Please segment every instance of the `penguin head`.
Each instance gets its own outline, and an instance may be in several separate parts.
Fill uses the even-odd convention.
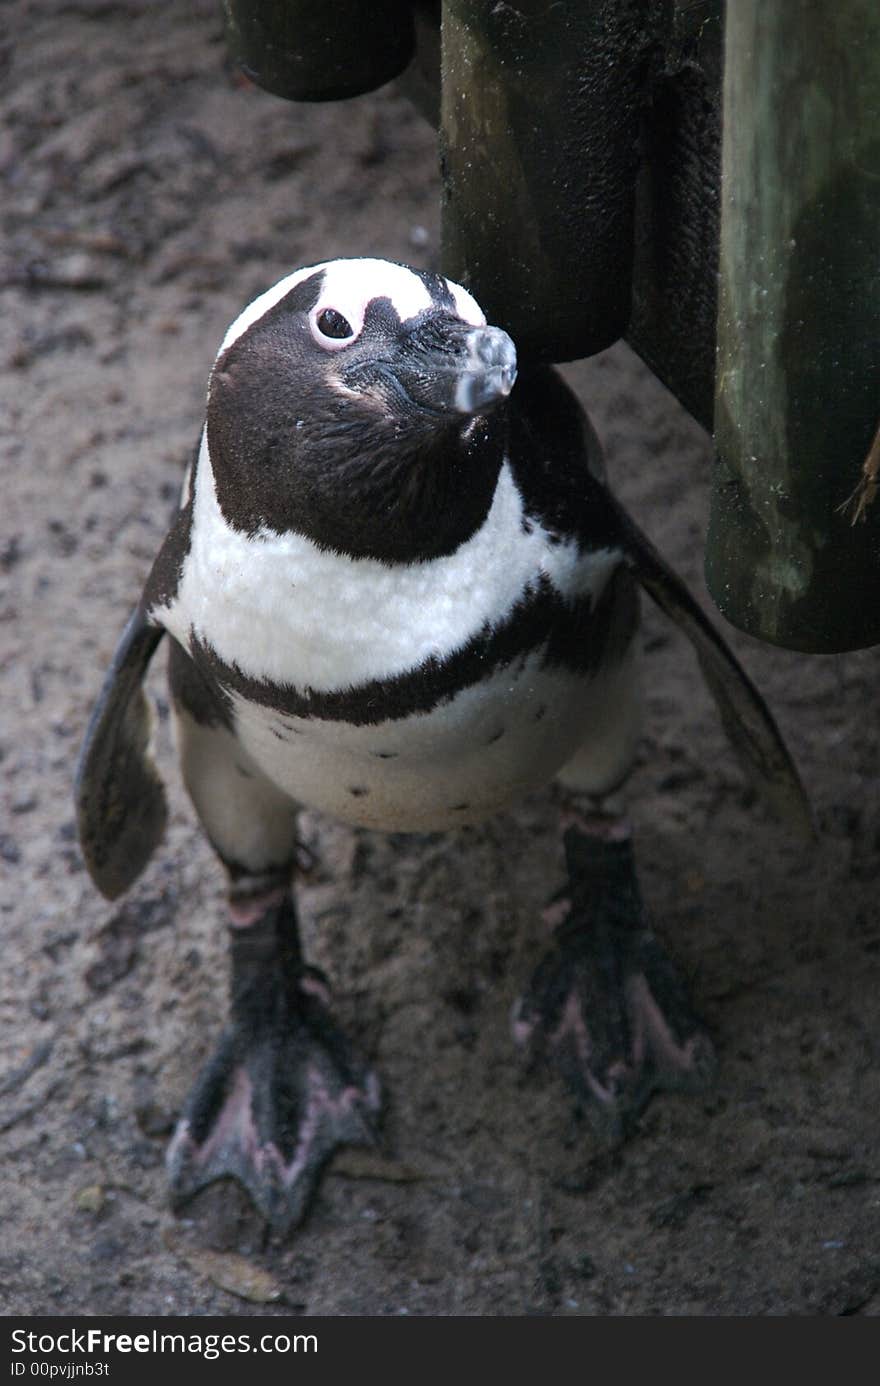
[[[503,425],[494,417],[513,387],[517,369],[514,345],[504,330],[489,326],[468,291],[440,276],[379,259],[338,260],[297,270],[251,303],[227,330],[209,384],[206,439],[219,502],[228,523],[249,533],[298,531],[323,546],[353,555],[408,562],[450,551],[474,531],[489,505],[503,450]]]

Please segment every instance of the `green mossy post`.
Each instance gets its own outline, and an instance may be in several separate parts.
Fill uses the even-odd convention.
[[[880,8],[875,0],[837,0],[830,6],[803,0],[734,0],[726,13],[721,254],[715,427],[717,450],[706,568],[712,598],[730,621],[762,640],[803,651],[832,652],[880,643],[880,497],[866,504],[855,524],[852,502],[880,417]]]
[[[443,177],[443,272],[472,288],[491,320],[511,332],[523,360],[574,360],[602,349],[625,333],[630,314],[634,208],[640,111],[646,68],[656,47],[664,7],[647,0],[556,0],[521,0],[515,5],[486,0],[444,0],[442,19],[441,165]]]
[[[399,75],[412,58],[415,42],[410,0],[347,0],[224,0],[230,54],[248,77],[265,90],[290,100],[313,101],[343,99],[370,91]]]

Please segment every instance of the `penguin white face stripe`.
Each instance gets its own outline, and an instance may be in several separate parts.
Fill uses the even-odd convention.
[[[246,331],[299,284],[314,275],[324,272],[324,283],[318,300],[310,316],[313,325],[322,312],[330,308],[341,314],[352,327],[352,336],[344,340],[328,340],[315,331],[315,338],[324,349],[335,350],[347,345],[361,333],[368,304],[378,298],[388,297],[402,323],[433,306],[435,301],[424,281],[409,268],[387,261],[363,258],[333,261],[302,268],[287,276],[250,303],[228,329],[223,340],[218,357]],[[484,326],[487,319],[465,288],[446,280],[457,312],[465,322],[475,326]]]
[[[407,269],[390,263],[358,260],[343,260],[331,264],[325,268],[323,287],[311,315],[313,322],[325,310],[332,309],[342,314],[352,328],[352,336],[357,339],[362,329],[368,304],[375,299],[387,296],[402,322],[433,306],[433,300],[423,281]],[[323,342],[324,347],[342,347],[346,342]]]
[[[486,326],[486,316],[471,295],[460,285],[447,279],[446,283],[452,295],[455,305],[456,311],[463,320],[475,326]]]

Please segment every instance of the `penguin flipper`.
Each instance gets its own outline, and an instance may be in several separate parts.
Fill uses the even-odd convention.
[[[79,842],[91,877],[105,898],[113,899],[125,891],[143,870],[163,834],[167,818],[166,795],[149,750],[152,714],[142,686],[150,662],[165,632],[162,628],[148,623],[143,605],[136,607],[120,639],[87,728],[76,771],[75,800]]]
[[[697,655],[706,682],[719,710],[724,728],[739,759],[772,811],[807,840],[816,837],[811,807],[796,768],[769,709],[723,637],[683,583],[605,485],[601,443],[577,397],[556,370],[542,367],[521,373],[513,396],[516,464],[525,490],[538,495],[549,518],[561,517],[561,527],[576,534],[586,550],[618,549],[626,566],[646,592],[688,638]]]
[[[725,733],[744,768],[773,813],[805,839],[815,839],[816,831],[810,803],[796,767],[769,708],[721,634],[682,581],[616,500],[610,494],[608,498],[617,513],[618,532],[626,563],[648,595],[683,632],[695,650],[706,684],[719,710]]]

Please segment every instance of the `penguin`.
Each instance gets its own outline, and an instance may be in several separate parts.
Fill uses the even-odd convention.
[[[517,370],[516,348],[504,329],[490,325],[470,292],[440,275],[384,260],[354,257],[299,268],[250,303],[227,331],[210,373],[204,426],[173,521],[119,644],[85,735],[75,781],[81,851],[97,888],[110,900],[130,887],[162,839],[166,798],[150,749],[151,717],[142,682],[160,642],[169,646],[169,684],[182,776],[200,822],[227,875],[231,986],[228,1023],[182,1111],[166,1157],[173,1200],[179,1204],[216,1179],[236,1178],[270,1225],[282,1233],[302,1220],[327,1159],[339,1145],[374,1140],[381,1107],[379,1080],[334,1019],[327,979],[304,959],[296,918],[297,814],[305,805],[351,824],[397,833],[446,830],[481,821],[552,781],[559,785],[567,879],[551,948],[530,977],[513,1019],[514,1037],[529,1050],[555,1059],[580,1105],[619,1132],[659,1087],[702,1088],[712,1075],[714,1052],[675,966],[652,933],[638,885],[628,824],[603,808],[627,776],[639,741],[639,592],[645,590],[691,641],[734,748],[773,809],[797,829],[812,830],[806,792],[771,714],[715,626],[606,487],[599,441],[578,401],[552,367]]]

